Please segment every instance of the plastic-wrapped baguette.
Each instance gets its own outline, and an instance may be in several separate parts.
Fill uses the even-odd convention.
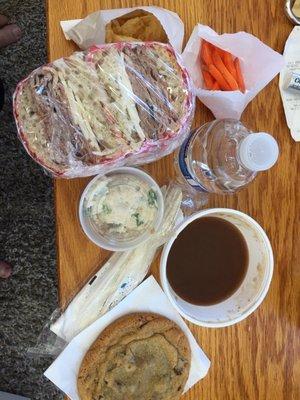
[[[114,253],[111,257],[80,291],[70,303],[64,312],[50,327],[51,331],[68,342],[76,335],[117,304],[137,286],[142,282],[148,272],[149,268],[158,248],[168,240],[175,226],[178,216],[182,199],[182,193],[179,187],[175,186],[171,186],[164,192],[165,202],[165,213],[163,222],[161,228],[145,243],[130,251]]]

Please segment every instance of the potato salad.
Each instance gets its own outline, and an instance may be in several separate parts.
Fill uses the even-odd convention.
[[[158,212],[157,193],[150,185],[138,177],[128,174],[120,174],[112,176],[104,176],[102,180],[97,181],[91,187],[85,198],[84,207],[84,211],[91,221],[94,227],[99,233],[105,237],[113,237],[117,240],[124,238],[124,240],[133,239],[146,231],[153,230],[153,226]]]

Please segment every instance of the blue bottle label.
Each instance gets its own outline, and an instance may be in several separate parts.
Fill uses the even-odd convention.
[[[187,162],[188,155],[188,151],[190,143],[193,138],[193,134],[191,134],[183,143],[179,151],[178,160],[179,167],[182,174],[185,178],[188,184],[196,190],[203,192],[208,192],[206,188],[193,178],[188,169]]]

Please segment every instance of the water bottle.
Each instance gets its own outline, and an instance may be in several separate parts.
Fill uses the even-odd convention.
[[[279,153],[278,144],[272,136],[264,132],[254,133],[247,129],[240,121],[232,119],[217,119],[194,130],[182,145],[175,155],[175,167],[177,171],[176,179],[184,190],[185,202],[200,203],[205,202],[205,193],[214,193],[223,194],[234,193],[249,184],[256,176],[258,172],[269,169],[276,163]]]

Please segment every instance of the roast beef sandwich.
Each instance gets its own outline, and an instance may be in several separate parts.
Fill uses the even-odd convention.
[[[194,99],[188,74],[170,45],[153,42],[145,43],[118,43],[92,47],[87,52],[78,52],[37,69],[17,86],[14,96],[14,113],[19,134],[26,150],[34,159],[55,176],[70,177],[86,176],[103,172],[114,166],[139,164],[155,160],[173,151],[184,139],[188,132],[194,111]]]

